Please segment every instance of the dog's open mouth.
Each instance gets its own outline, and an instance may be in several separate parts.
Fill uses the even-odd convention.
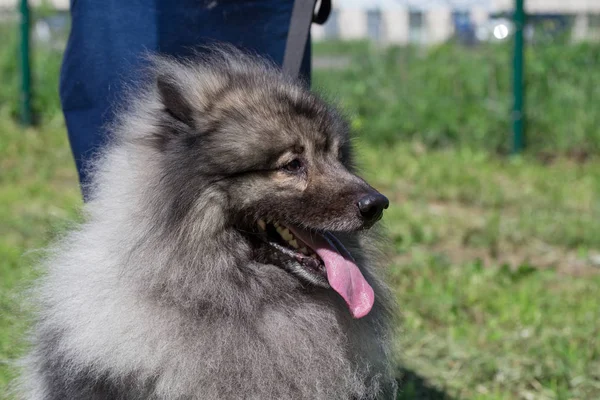
[[[328,287],[326,271],[323,260],[318,256],[310,246],[297,236],[288,228],[275,221],[267,223],[263,220],[258,220],[259,229],[268,244],[277,250],[293,259],[315,278],[315,283],[323,285]]]
[[[360,318],[368,314],[374,303],[374,291],[363,276],[350,253],[334,235],[329,232],[310,231],[296,226],[286,226],[276,221],[270,222],[259,220],[257,224],[260,236],[267,244],[293,261],[294,271],[316,285],[332,288],[345,300],[353,317]]]

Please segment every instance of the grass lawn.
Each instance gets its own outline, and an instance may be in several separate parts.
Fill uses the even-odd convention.
[[[22,349],[22,338],[27,322],[19,302],[19,296],[22,290],[35,275],[32,266],[39,254],[38,250],[48,242],[57,231],[75,217],[77,207],[80,203],[76,175],[61,117],[47,121],[41,130],[22,130],[10,121],[4,110],[0,110],[0,399],[2,399],[6,386],[14,371],[9,364],[10,360],[19,355]]]
[[[600,161],[579,164],[561,159],[548,166],[526,158],[507,160],[468,150],[429,150],[417,142],[382,147],[358,142],[366,176],[393,201],[384,220],[392,240],[390,278],[401,306],[403,323],[397,338],[399,364],[398,375],[403,381],[401,399],[600,399],[600,267],[600,201]],[[40,129],[22,130],[0,114],[0,397],[14,371],[8,363],[23,350],[20,340],[26,324],[18,299],[19,292],[35,275],[31,267],[37,256],[36,251],[75,217],[80,203],[75,173],[61,117],[49,120]]]

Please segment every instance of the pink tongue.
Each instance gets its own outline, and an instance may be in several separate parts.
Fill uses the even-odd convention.
[[[350,254],[345,248],[333,235],[323,236],[319,234],[306,232],[299,232],[299,228],[292,228],[293,233],[312,248],[324,262],[326,268],[328,280],[331,286],[346,302],[354,318],[361,318],[368,314],[374,303],[374,293],[372,288],[367,282]]]

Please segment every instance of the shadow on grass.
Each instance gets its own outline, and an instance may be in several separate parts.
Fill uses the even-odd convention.
[[[399,388],[398,391],[397,400],[458,400],[442,390],[437,388],[427,381],[427,379],[410,370],[400,367],[396,373]]]

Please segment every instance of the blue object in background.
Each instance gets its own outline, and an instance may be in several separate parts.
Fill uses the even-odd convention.
[[[263,55],[281,65],[293,6],[293,0],[224,1],[214,0],[128,0],[80,1],[72,0],[70,9],[72,20],[71,30],[62,66],[60,84],[60,95],[71,146],[85,197],[89,177],[85,167],[86,161],[105,144],[106,134],[105,127],[111,120],[114,105],[122,96],[124,83],[135,84],[137,75],[144,62],[142,55],[148,51],[179,56],[189,56],[197,46],[218,41],[231,43],[241,48],[251,50]],[[310,80],[310,39],[306,47],[301,73],[306,80]]]
[[[459,42],[466,45],[471,45],[476,42],[475,33],[475,25],[471,19],[471,15],[469,11],[463,10],[458,11],[454,11],[452,14],[452,18],[456,37]]]

